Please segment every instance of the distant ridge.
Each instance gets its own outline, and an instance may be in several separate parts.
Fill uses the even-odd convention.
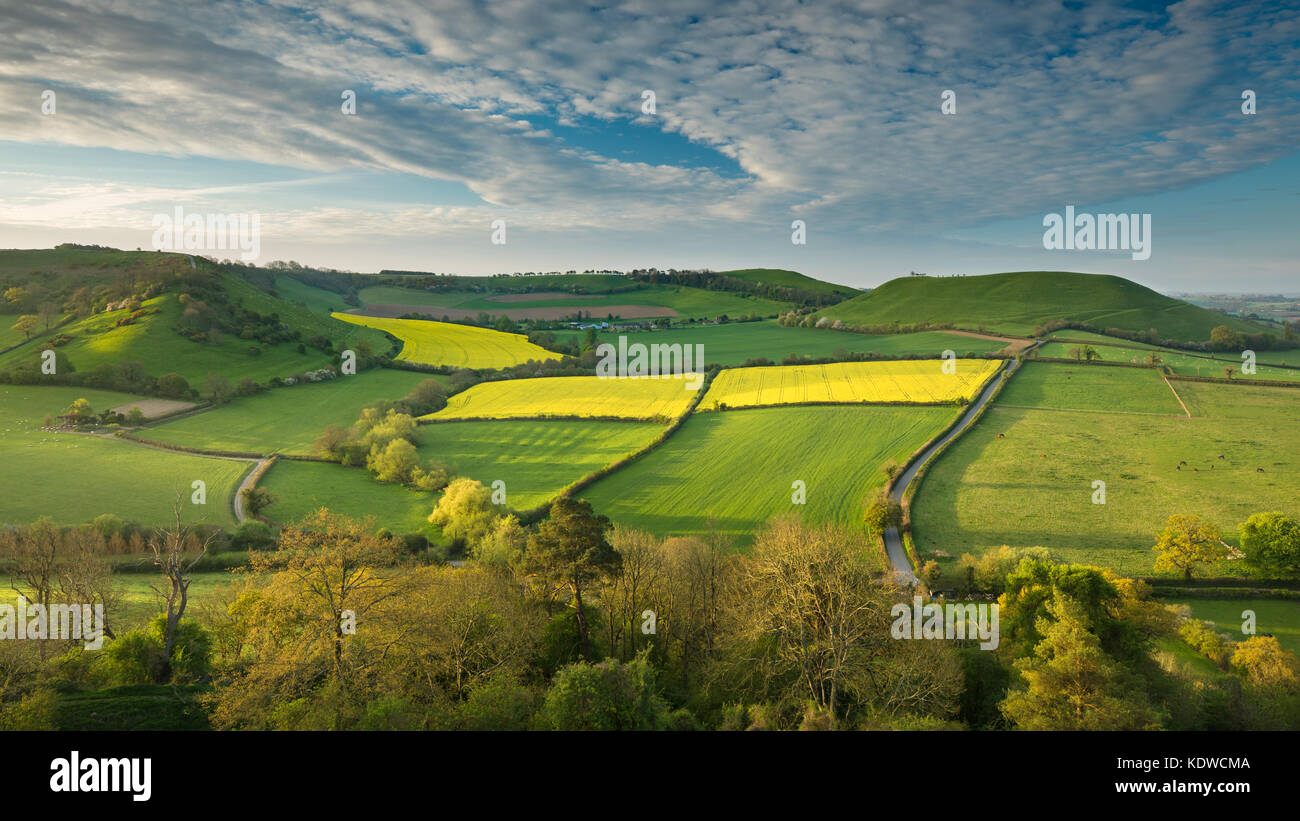
[[[958,277],[909,276],[895,279],[865,293],[819,312],[823,316],[849,324],[867,326],[922,323],[950,323],[962,328],[979,328],[1023,335],[1048,322],[1062,320],[1089,324],[1098,328],[1138,332],[1156,329],[1163,338],[1187,341],[1208,341],[1213,328],[1224,324],[1243,334],[1261,333],[1265,328],[1163,295],[1130,280],[1113,275],[1047,271],[1029,271]]]

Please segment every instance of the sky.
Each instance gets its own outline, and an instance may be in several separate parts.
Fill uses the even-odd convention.
[[[938,274],[1057,270],[1117,273],[1166,292],[1300,292],[1300,3],[922,2],[696,2],[641,0],[623,3],[365,0],[348,2],[83,0],[77,2],[0,0],[0,247],[50,247],[64,241],[152,249],[156,216],[176,213],[258,215],[260,264],[276,259],[363,272],[392,269],[461,273],[644,268],[788,268],[831,281],[867,288],[910,271]],[[1150,214],[1151,255],[1139,261],[1126,250],[1050,250],[1043,248],[1044,218],[1071,205],[1080,213]],[[805,243],[792,243],[794,221],[802,221]],[[211,256],[236,258],[240,250],[204,249]]]

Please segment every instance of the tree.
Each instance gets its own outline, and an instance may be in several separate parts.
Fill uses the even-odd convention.
[[[1295,692],[1300,689],[1300,665],[1295,654],[1283,648],[1274,636],[1253,636],[1236,646],[1232,654],[1231,663],[1234,668],[1240,670],[1250,684],[1265,690]]]
[[[1034,657],[1018,661],[1016,666],[1027,683],[1026,689],[1013,692],[1000,704],[1003,714],[1019,728],[1029,730],[1142,730],[1159,729],[1157,719],[1133,677],[1103,651],[1098,638],[1093,634],[1087,612],[1083,605],[1058,592],[1047,605],[1047,616],[1039,619],[1038,631],[1044,638],[1034,648]]]
[[[1157,535],[1157,542],[1153,549],[1158,554],[1154,567],[1157,572],[1167,571],[1180,572],[1186,581],[1190,581],[1196,568],[1226,559],[1229,555],[1229,549],[1221,542],[1219,528],[1197,516],[1179,515],[1175,514],[1168,518],[1165,529]]]
[[[864,522],[869,533],[882,538],[888,527],[897,526],[901,523],[901,505],[889,498],[883,489],[869,501],[864,512]]]
[[[382,448],[377,444],[373,446],[366,467],[374,472],[378,481],[405,484],[410,481],[413,471],[420,465],[415,447],[408,439],[396,438],[388,442],[387,446]]]
[[[164,604],[163,649],[163,662],[159,670],[157,683],[164,683],[172,679],[170,661],[177,638],[178,626],[188,604],[188,591],[193,580],[192,571],[206,554],[218,532],[214,531],[202,538],[192,525],[184,524],[182,514],[184,502],[183,491],[178,491],[173,508],[173,523],[171,527],[157,529],[147,542],[154,564],[161,572],[164,580],[153,588]],[[186,557],[186,550],[192,552],[192,557]]]
[[[1235,350],[1242,348],[1242,338],[1240,334],[1228,326],[1224,325],[1220,325],[1212,329],[1210,337],[1211,346],[1219,350]]]
[[[59,306],[51,302],[42,302],[38,307],[38,315],[41,322],[43,323],[45,330],[49,330],[52,322],[59,314]]]
[[[38,317],[34,315],[21,315],[15,324],[11,326],[13,330],[16,330],[24,334],[25,339],[30,339],[36,327],[38,321]]]
[[[189,394],[190,390],[189,384],[185,378],[179,374],[175,373],[169,373],[159,378],[157,384],[159,392],[165,396],[176,398],[183,398]]]
[[[220,374],[209,372],[205,378],[205,392],[211,402],[215,405],[222,405],[230,401],[236,393],[233,385],[228,378]]]
[[[791,516],[774,521],[756,540],[751,555],[738,566],[723,609],[724,662],[720,668],[726,680],[719,685],[729,692],[744,693],[755,702],[776,703],[782,711],[803,710],[808,700],[838,723],[855,707],[893,714],[910,711],[946,716],[955,711],[960,688],[960,670],[933,655],[951,651],[934,642],[893,640],[891,610],[900,592],[876,579],[877,570],[869,552],[862,548],[860,536],[843,527],[806,528]]]
[[[1234,373],[1235,373],[1235,369],[1230,366],[1226,366],[1223,370],[1226,379],[1231,380]]]
[[[1155,351],[1152,351],[1147,354],[1146,360],[1147,364],[1153,367],[1157,366],[1163,362],[1162,358],[1159,352]]]
[[[591,644],[583,596],[589,585],[619,569],[621,557],[608,542],[605,535],[611,524],[606,517],[594,514],[590,503],[561,496],[551,506],[549,518],[540,524],[537,532],[528,538],[524,561],[525,572],[536,575],[558,587],[566,587],[571,595],[583,656],[591,659]]]
[[[491,491],[475,479],[459,478],[449,484],[427,520],[440,526],[447,537],[464,543],[472,549],[492,528],[497,515],[491,500]]]
[[[66,414],[80,418],[89,418],[93,416],[94,412],[92,407],[88,400],[84,398],[77,398],[70,404],[66,410]]]
[[[668,705],[656,694],[653,668],[644,653],[631,662],[624,663],[614,659],[607,659],[597,664],[578,662],[558,671],[546,696],[541,712],[542,719],[550,728],[563,731],[586,730],[664,730],[668,723]]]
[[[1100,352],[1097,349],[1090,345],[1084,346],[1082,354],[1084,359],[1088,362],[1102,359]]]
[[[249,515],[256,516],[274,503],[278,497],[263,487],[254,486],[245,488],[240,492]]]
[[[30,294],[26,289],[16,285],[5,290],[4,297],[7,302],[12,305],[18,305],[24,302],[29,298]]]
[[[1294,576],[1300,573],[1300,523],[1283,513],[1276,511],[1252,514],[1239,528],[1241,545],[1247,564],[1264,573],[1282,576]]]

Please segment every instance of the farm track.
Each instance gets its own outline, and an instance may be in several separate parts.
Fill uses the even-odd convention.
[[[1007,369],[997,378],[988,384],[953,427],[909,464],[891,490],[890,497],[892,501],[901,503],[906,492],[922,469],[941,449],[968,429],[1002,383],[1009,379],[1021,364],[1020,360],[1009,360]],[[915,585],[918,581],[903,543],[901,533],[895,525],[886,529],[884,536],[886,551],[896,577],[907,584]]]

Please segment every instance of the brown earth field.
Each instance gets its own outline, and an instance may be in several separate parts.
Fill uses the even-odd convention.
[[[164,415],[196,407],[195,403],[163,399],[144,399],[144,400],[123,404],[111,409],[115,413],[128,414],[133,407],[139,407],[143,415],[148,419],[152,419]]]
[[[355,315],[388,318],[396,318],[409,314],[420,314],[435,319],[440,319],[445,316],[452,319],[473,318],[484,312],[497,316],[506,316],[513,320],[529,319],[557,320],[572,316],[580,310],[601,319],[610,314],[623,319],[674,317],[679,315],[674,309],[650,305],[594,305],[588,308],[577,306],[542,307],[485,311],[481,310],[449,307],[375,303],[361,309],[355,309],[347,312]]]

